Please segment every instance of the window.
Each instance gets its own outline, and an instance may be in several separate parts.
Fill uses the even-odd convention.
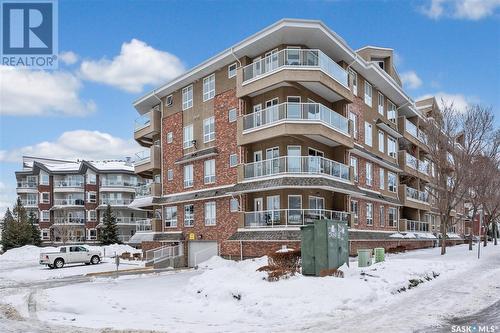
[[[40,185],[49,185],[49,176],[46,172],[40,171]]]
[[[228,113],[228,120],[231,124],[231,122],[235,122],[237,119],[237,111],[234,107],[233,109],[230,109]]]
[[[211,74],[211,75],[203,79],[203,101],[207,101],[211,99],[215,96],[215,74]]]
[[[366,224],[370,226],[373,225],[373,204],[371,203],[367,203],[366,206]]]
[[[190,165],[185,165],[184,168],[184,186],[185,188],[194,186],[193,185],[193,166],[192,164]]]
[[[365,83],[365,94],[364,98],[365,104],[366,104],[371,107],[372,107],[372,88],[371,84],[369,84],[366,80]]]
[[[167,143],[172,143],[173,141],[173,132],[168,132],[167,135]]]
[[[209,202],[205,203],[205,225],[208,226],[212,226],[216,225],[216,203],[214,202]]]
[[[352,200],[351,200],[351,211],[353,218],[353,222],[356,226],[358,223],[359,214],[359,210],[358,201]]]
[[[387,116],[390,122],[396,123],[396,117],[397,119],[396,112],[396,108],[395,104],[388,100],[388,105]]]
[[[87,239],[90,240],[96,240],[97,238],[97,230],[95,229],[87,229]]]
[[[234,198],[231,198],[230,201],[230,212],[238,212],[239,210],[239,204],[238,199]]]
[[[390,207],[388,210],[388,223],[390,227],[396,227],[397,225],[397,209],[393,207]]]
[[[380,181],[379,188],[383,190],[385,189],[385,169],[381,168],[379,168],[379,179]]]
[[[378,148],[380,152],[384,153],[385,151],[385,136],[383,131],[379,130],[378,133]]]
[[[193,85],[191,85],[182,89],[182,109],[183,111],[188,109],[192,107],[193,105]]]
[[[97,215],[96,210],[89,210],[87,213],[87,220],[90,221],[95,221],[97,219]]]
[[[50,240],[50,229],[42,229],[41,234],[42,241],[43,240]]]
[[[206,143],[215,140],[215,119],[212,115],[212,117],[205,119],[204,120],[203,124],[204,124],[203,128],[204,138],[204,143]]]
[[[87,192],[87,202],[92,203],[96,203],[97,195],[95,191],[89,191],[91,192]]]
[[[382,115],[384,115],[384,98],[383,94],[379,92],[378,95],[378,113]]]
[[[185,149],[192,147],[193,147],[194,143],[193,134],[193,124],[191,124],[184,127],[183,146],[184,150]]]
[[[384,206],[380,206],[379,210],[380,226],[384,226],[385,224],[385,210]]]
[[[387,144],[388,148],[387,146],[389,156],[396,158],[397,151],[396,144],[396,139],[390,136],[388,136],[387,139],[388,140]]]
[[[206,160],[204,163],[204,183],[207,184],[215,183],[215,159],[210,159],[212,160]]]
[[[42,192],[40,196],[40,203],[45,204],[49,204],[50,202],[50,193],[46,192]]]
[[[355,96],[357,96],[358,92],[358,80],[357,73],[351,69],[350,68],[349,73],[352,85],[352,91]]]
[[[351,112],[349,112],[349,120],[351,120],[353,125],[353,134],[355,139],[359,138],[358,137],[358,116],[355,114]]]
[[[95,185],[96,183],[96,174],[92,172],[88,172],[86,176],[86,180],[87,184],[91,184]]]
[[[173,95],[169,95],[168,97],[167,95],[166,102],[167,107],[169,107],[173,105]]]
[[[238,159],[236,154],[231,154],[229,158],[230,159],[229,163],[230,161],[230,167],[235,167],[238,163]]]
[[[173,207],[165,207],[164,211],[165,221],[165,227],[177,227],[177,207],[175,206],[171,206]]]
[[[388,190],[391,192],[396,192],[397,186],[397,181],[396,174],[391,172],[388,172]]]
[[[169,181],[173,180],[173,169],[168,169],[167,172],[167,180]]]
[[[365,122],[365,144],[371,147],[372,145],[372,125],[367,122]]]
[[[373,178],[372,168],[372,164],[368,162],[366,162],[366,185],[371,186],[372,186]]]
[[[194,204],[184,205],[184,226],[187,227],[192,227],[194,224]]]
[[[350,160],[350,166],[353,167],[353,177],[355,182],[357,182],[359,178],[358,177],[358,161],[356,157],[352,157],[351,155]]]
[[[48,210],[44,210],[42,211],[41,212],[41,221],[46,222],[50,221],[50,212]]]
[[[236,76],[237,72],[237,63],[234,63],[228,66],[228,78],[232,78],[232,77]]]

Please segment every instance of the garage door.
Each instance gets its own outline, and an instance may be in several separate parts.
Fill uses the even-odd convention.
[[[188,263],[189,267],[194,267],[195,265],[207,260],[213,256],[218,255],[218,246],[216,241],[189,241],[188,246]]]

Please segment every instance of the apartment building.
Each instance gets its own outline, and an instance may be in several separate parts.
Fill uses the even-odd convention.
[[[425,185],[432,180],[432,169],[426,153],[425,137],[419,129],[431,111],[438,112],[434,99],[415,103],[404,91],[394,63],[393,49],[368,46],[355,51],[339,36],[320,21],[284,19],[236,44],[137,100],[133,105],[142,116],[133,137],[148,149],[145,160],[135,165],[136,174],[152,179],[158,186],[155,196],[141,206],[155,211],[151,232],[141,236],[142,246],[150,248],[163,243],[185,242],[190,263],[195,253],[220,252],[224,256],[245,257],[259,256],[284,245],[296,248],[300,246],[300,226],[325,218],[348,221],[350,230],[351,253],[362,247],[407,245],[414,248],[432,246],[437,238],[432,233],[437,223]]]
[[[127,207],[136,198],[136,190],[144,187],[144,180],[134,173],[134,167],[131,161],[70,161],[23,156],[23,169],[16,172],[17,186],[17,193],[28,213],[33,212],[37,218],[42,237],[43,243],[87,243],[97,241],[99,229],[102,225],[103,211],[110,205],[118,227],[119,239],[125,243],[136,231],[137,225],[144,224],[148,216],[147,211]]]

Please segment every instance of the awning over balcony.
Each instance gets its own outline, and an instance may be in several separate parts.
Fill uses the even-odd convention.
[[[153,196],[147,196],[149,197],[135,198],[128,206],[128,208],[135,209],[141,209],[147,207],[149,207],[153,205]]]
[[[182,231],[176,232],[155,232],[147,231],[145,232],[137,232],[129,239],[128,244],[133,245],[138,245],[143,242],[152,241],[171,241],[175,242],[183,240]]]

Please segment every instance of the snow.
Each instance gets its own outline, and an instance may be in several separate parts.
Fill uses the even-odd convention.
[[[424,249],[400,254],[386,254],[386,261],[361,269],[352,261],[341,268],[346,278],[294,276],[277,282],[266,282],[266,272],[256,272],[257,268],[267,264],[267,257],[237,262],[214,257],[200,264],[200,269],[149,275],[121,277],[117,279],[97,278],[89,282],[45,289],[36,293],[37,316],[42,321],[80,327],[156,330],[183,332],[198,330],[204,332],[234,331],[239,332],[262,331],[350,331],[369,332],[380,326],[384,332],[411,332],[437,322],[442,315],[472,312],[479,302],[485,307],[500,297],[499,281],[493,277],[500,275],[500,247],[489,246],[481,249],[482,259],[477,261],[477,251],[467,251],[467,244],[448,248],[447,256],[439,256],[439,248]],[[410,279],[420,279],[426,282],[412,289],[398,294],[397,289],[408,287]],[[446,288],[456,291],[448,298],[441,295]],[[470,288],[473,292],[460,293],[459,288]],[[433,273],[440,276],[427,282],[425,277],[433,277]],[[14,306],[20,306],[19,298],[12,301]]]

